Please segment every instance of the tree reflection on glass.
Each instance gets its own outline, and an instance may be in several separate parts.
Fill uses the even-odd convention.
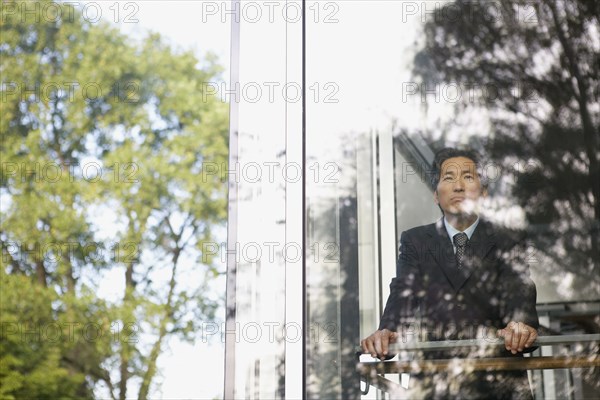
[[[552,260],[558,272],[571,274],[581,282],[588,282],[581,287],[592,297],[598,297],[599,240],[598,223],[600,219],[599,130],[600,104],[598,98],[600,48],[598,41],[600,7],[594,1],[543,1],[534,8],[535,14],[525,18],[523,10],[532,6],[530,2],[510,1],[495,2],[501,12],[476,2],[457,2],[447,6],[461,11],[455,14],[462,20],[432,19],[425,25],[426,45],[416,56],[414,70],[424,83],[455,84],[475,88],[471,93],[481,95],[476,103],[466,96],[456,104],[458,112],[471,112],[484,109],[490,117],[493,132],[483,145],[503,178],[500,195],[514,197],[513,203],[522,205],[526,214],[527,228],[536,249]]]
[[[490,215],[500,221],[507,207],[521,206],[525,224],[507,227],[525,234],[524,253],[537,278],[538,290],[547,290],[545,282],[553,283],[553,301],[599,301],[600,236],[599,232],[600,210],[600,103],[598,97],[600,58],[598,35],[600,31],[600,6],[595,2],[571,0],[548,0],[537,3],[502,0],[491,5],[482,1],[448,3],[437,13],[429,18],[424,27],[424,47],[415,55],[413,70],[421,89],[436,88],[444,95],[444,89],[461,90],[461,95],[443,99],[454,104],[456,115],[489,119],[490,134],[485,138],[485,132],[462,139],[490,157],[483,170],[491,181],[492,200],[489,205]],[[600,321],[597,315],[590,318],[564,319],[560,325],[577,332],[594,333],[600,332]],[[446,133],[459,128],[458,123],[453,121],[440,128],[441,136],[427,135],[426,140],[435,149],[446,146],[451,140]],[[597,380],[587,378],[587,384],[598,387]],[[598,351],[597,346],[586,350],[592,354]]]

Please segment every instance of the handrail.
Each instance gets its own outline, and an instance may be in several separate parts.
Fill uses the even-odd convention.
[[[555,356],[533,357],[513,357],[491,358],[460,358],[428,360],[368,362],[360,362],[357,367],[358,371],[362,374],[368,376],[373,370],[378,374],[398,373],[419,372],[436,372],[459,368],[465,370],[473,371],[480,370],[514,370],[547,369],[580,368],[596,367],[600,366],[600,356],[596,355],[589,356]]]
[[[424,359],[408,361],[404,360],[392,361],[381,361],[377,360],[358,362],[356,367],[362,381],[366,383],[366,388],[360,392],[366,395],[371,385],[383,391],[401,386],[385,378],[384,374],[395,373],[422,372],[436,372],[459,369],[466,372],[472,371],[552,369],[600,367],[600,355],[596,353],[589,355],[524,357],[480,358],[464,358],[438,359],[428,360]],[[504,338],[495,338],[493,339],[477,339],[469,340],[397,343],[390,346],[390,354],[402,351],[419,351],[447,350],[458,348],[496,346],[504,345]],[[537,338],[533,345],[540,346],[600,342],[600,334],[577,334],[573,335],[542,336]],[[364,354],[361,347],[357,352],[357,356]]]
[[[472,347],[482,348],[483,347],[498,347],[504,345],[504,338],[493,337],[493,338],[458,340],[435,341],[421,342],[413,341],[406,343],[394,343],[389,346],[388,354],[397,353],[404,351],[426,351],[447,350],[459,348]],[[540,336],[536,339],[532,346],[541,346],[580,343],[600,341],[600,334],[577,334],[573,335]],[[357,347],[357,353],[362,354],[370,354],[367,352],[363,352],[362,347]]]

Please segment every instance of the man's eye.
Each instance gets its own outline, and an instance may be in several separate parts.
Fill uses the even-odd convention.
[[[445,181],[451,181],[452,179],[452,177],[450,176],[446,176],[442,179]]]
[[[465,179],[469,181],[472,181],[474,179],[472,175],[465,175]]]

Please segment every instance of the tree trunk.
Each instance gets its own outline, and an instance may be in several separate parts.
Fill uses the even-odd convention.
[[[130,349],[130,345],[128,341],[123,339],[119,335],[121,348],[120,351],[120,363],[119,400],[126,400],[127,396],[127,384],[129,377],[129,373],[128,369],[131,352]],[[125,306],[132,303],[134,286],[133,277],[134,263],[132,262],[127,265],[125,276],[125,292],[123,300]],[[133,319],[133,315],[123,316],[123,329],[125,329],[129,321]]]
[[[138,400],[147,400],[151,383],[156,373],[157,365],[157,359],[161,352],[162,343],[167,333],[167,324],[172,318],[174,312],[172,303],[175,291],[176,281],[176,274],[178,259],[182,248],[175,248],[173,255],[172,276],[170,277],[169,290],[166,303],[164,305],[164,317],[161,319],[158,338],[154,344],[149,357],[146,372],[143,377],[142,384],[139,391]]]

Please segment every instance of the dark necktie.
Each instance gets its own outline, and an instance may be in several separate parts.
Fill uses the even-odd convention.
[[[468,235],[463,232],[453,235],[453,241],[456,247],[456,257],[458,268],[461,268],[463,264],[466,244],[468,240]]]

